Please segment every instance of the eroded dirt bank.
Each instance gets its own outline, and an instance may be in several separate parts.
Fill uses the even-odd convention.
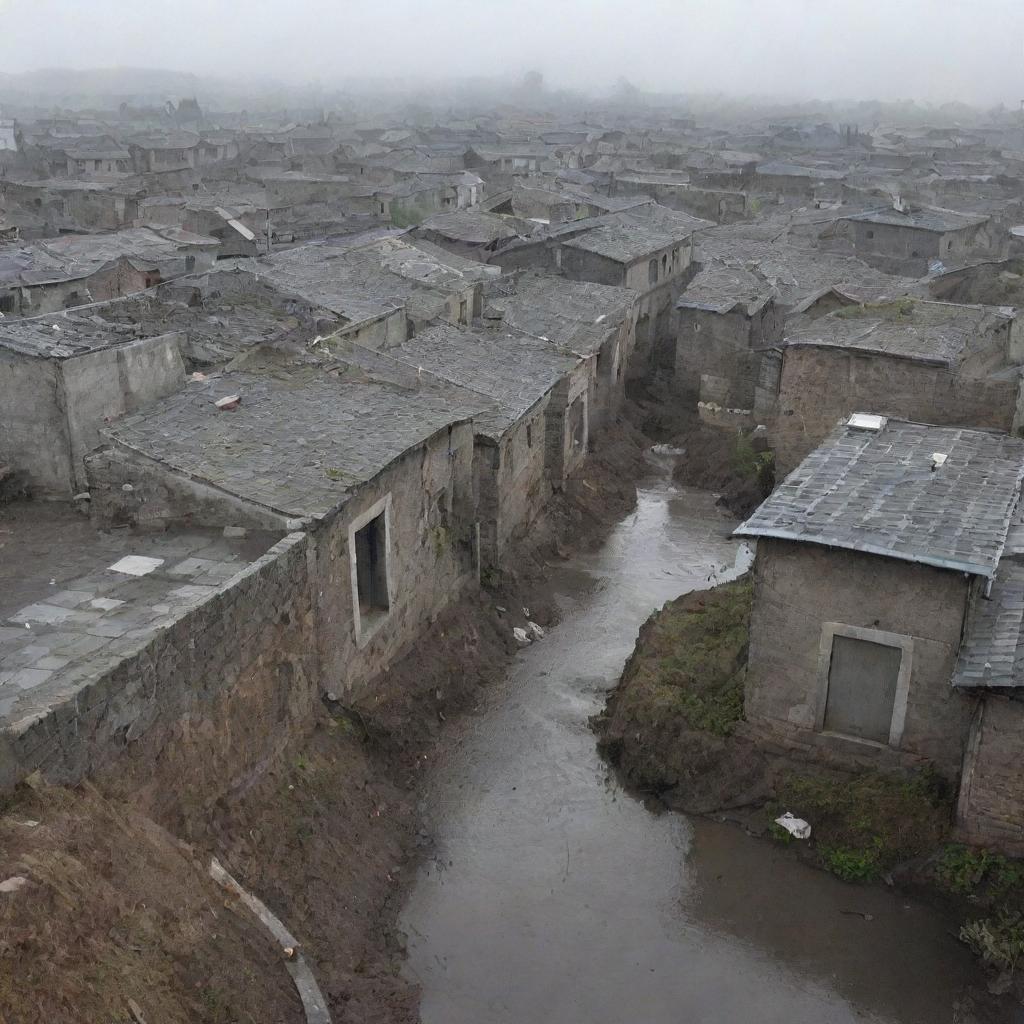
[[[994,1000],[986,990],[1008,992],[1021,987],[1013,971],[1024,884],[1024,867],[1004,858],[951,843],[954,795],[950,783],[929,772],[869,771],[845,772],[763,750],[744,731],[743,692],[751,598],[750,578],[743,578],[681,596],[658,609],[641,627],[637,644],[604,708],[593,720],[601,749],[629,787],[669,808],[740,826],[749,836],[764,837],[751,868],[795,877],[796,867],[779,867],[785,860],[822,869],[849,883],[850,914],[871,921],[888,898],[878,888],[884,884],[927,899],[989,967],[968,979],[952,1020],[1017,1020],[1012,1000]],[[811,839],[798,842],[774,822],[785,811],[812,823]],[[716,849],[728,844],[711,825],[699,825],[698,834],[713,835]],[[744,901],[724,899],[730,913],[740,913]],[[808,892],[821,887],[808,877]]]
[[[208,877],[213,854],[296,934],[336,1021],[400,1024],[418,1019],[417,985],[399,973],[404,943],[393,924],[425,844],[416,791],[442,747],[444,730],[478,703],[488,684],[503,675],[517,648],[511,630],[531,619],[549,626],[557,616],[546,585],[546,562],[597,542],[636,501],[633,480],[641,469],[643,442],[628,426],[617,441],[604,448],[553,506],[491,589],[471,596],[439,617],[428,635],[391,668],[379,685],[352,703],[324,702],[304,738],[271,755],[252,775],[226,790],[199,764],[187,765],[155,787],[144,750],[86,786],[70,789],[33,782],[20,788],[0,814],[0,883],[11,880],[10,891],[0,891],[0,1020],[5,1024],[102,1022],[106,1024],[294,1023],[305,1019],[280,951],[250,914]],[[194,746],[217,740],[213,721]]]
[[[552,591],[562,611],[561,623],[541,642],[519,654],[508,677],[481,697],[480,712],[457,725],[423,788],[429,854],[399,924],[409,937],[408,977],[423,986],[422,1018],[428,1024],[520,1024],[524,1021],[592,1024],[765,1021],[789,1024],[866,1021],[917,1024],[994,1020],[969,992],[976,967],[940,912],[887,890],[854,888],[737,829],[651,811],[621,787],[600,757],[588,722],[619,678],[643,621],[666,601],[743,569],[743,557],[728,535],[732,525],[710,495],[674,487],[667,461],[660,476],[642,486],[637,509],[614,530],[601,548],[567,562],[552,572]]]

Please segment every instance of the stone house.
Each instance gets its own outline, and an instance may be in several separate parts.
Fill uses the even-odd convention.
[[[693,232],[709,223],[649,203],[628,211],[550,227],[504,249],[491,260],[506,270],[529,269],[577,280],[629,289],[640,294],[636,334],[636,355],[630,370],[637,377],[647,372],[657,342],[664,343],[672,334],[675,301],[692,272]]]
[[[474,480],[482,565],[493,568],[511,543],[522,538],[542,512],[548,500],[585,461],[589,442],[589,415],[596,357],[583,357],[547,342],[512,330],[484,329],[462,331],[439,325],[416,335],[400,345],[386,347],[386,354],[410,368],[466,390],[479,401],[482,396],[489,404],[475,412],[473,420],[475,435]]]
[[[77,178],[86,178],[93,176],[129,174],[133,169],[131,152],[110,139],[101,137],[94,139],[83,139],[65,149],[68,177]]]
[[[713,261],[702,268],[686,287],[676,304],[678,320],[675,342],[666,346],[659,360],[659,369],[671,379],[672,390],[688,403],[748,411],[753,410],[764,352],[780,344],[783,330],[783,315],[776,302],[774,290],[759,275],[739,267],[732,267]]]
[[[1002,685],[992,675],[1008,670],[1005,652],[991,640],[1000,597],[994,581],[1014,575],[1012,568],[1001,569],[1017,512],[1024,469],[1024,441],[996,432],[932,426],[859,413],[837,428],[735,533],[757,541],[745,704],[746,730],[762,743],[806,758],[847,767],[932,767],[962,787],[959,821],[962,832],[980,840],[1005,842],[1006,809],[1024,821],[1024,776],[1018,751],[1009,770],[1005,758],[1019,709],[1004,697],[989,698],[988,687]]]
[[[779,472],[788,472],[825,438],[836,423],[860,408],[869,407],[883,415],[906,416],[939,425],[971,426],[1015,432],[1024,420],[1021,369],[1024,359],[1024,330],[1014,310],[1007,307],[973,306],[905,298],[889,302],[849,305],[787,331],[780,352],[776,401],[771,418],[771,433]],[[767,366],[762,381],[766,408],[770,385]]]
[[[961,262],[970,257],[991,253],[999,246],[990,229],[990,217],[980,214],[967,214],[939,208],[908,208],[905,212],[893,208],[850,215],[839,222],[850,238],[855,254],[871,264],[891,273],[917,277],[924,276],[933,266]]]
[[[185,368],[181,351],[181,335],[174,331],[140,338],[133,325],[97,324],[87,316],[4,321],[0,328],[0,461],[18,472],[35,495],[68,498],[86,489],[84,456],[99,443],[99,431],[107,422],[178,390],[184,384]]]
[[[71,234],[36,241],[29,246],[0,248],[0,313],[28,316],[59,311],[67,308],[135,293],[164,281],[212,266],[217,240],[173,228],[156,229],[143,227],[102,234],[82,235]]]
[[[314,628],[323,687],[339,695],[364,687],[410,646],[443,608],[477,582],[473,493],[473,431],[468,410],[453,405],[451,389],[441,391],[426,379],[414,390],[364,372],[349,373],[335,361],[325,364],[306,355],[259,347],[222,374],[189,384],[184,391],[108,427],[101,447],[87,459],[93,515],[99,522],[219,528],[228,524],[254,530],[309,532],[307,561],[316,595]],[[219,409],[217,400],[237,396],[236,408]]]
[[[134,162],[136,174],[153,174],[192,170],[197,166],[200,143],[200,137],[194,133],[182,131],[168,131],[132,136],[126,140]]]
[[[44,237],[64,231],[114,231],[133,225],[139,215],[139,200],[141,190],[118,183],[95,181],[56,179],[45,179],[37,181],[7,181],[0,185],[4,198],[26,210],[37,214],[43,221]]]
[[[594,358],[594,385],[588,412],[589,434],[594,442],[614,419],[624,403],[627,370],[636,345],[636,325],[639,312],[639,296],[631,290],[543,275],[521,274],[511,283],[504,279],[488,291],[484,318],[501,318],[502,324],[585,358]]]
[[[434,214],[426,218],[413,230],[413,234],[461,256],[474,258],[486,263],[506,246],[521,237],[514,222],[502,216],[477,209],[466,209],[451,212]]]
[[[717,223],[730,223],[747,217],[747,195],[742,191],[702,188],[691,183],[686,173],[629,171],[614,175],[610,191],[617,196],[640,195],[649,196],[660,205]]]
[[[404,340],[408,334],[438,321],[467,325],[480,312],[482,291],[479,277],[461,260],[446,261],[444,252],[422,250],[391,232],[370,232],[332,242],[303,245],[245,264],[245,268],[279,289],[332,312],[343,319],[343,325],[336,333],[371,349]]]

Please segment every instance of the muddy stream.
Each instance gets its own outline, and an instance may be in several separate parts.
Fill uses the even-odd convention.
[[[643,620],[665,601],[746,567],[750,553],[728,538],[731,525],[706,493],[676,490],[663,471],[643,485],[636,511],[619,525],[599,552],[579,556],[554,570],[552,585],[562,607],[563,622],[519,656],[509,675],[461,725],[429,785],[424,808],[432,846],[401,918],[408,940],[407,973],[421,985],[424,1024],[690,1024],[876,1022],[935,1024],[978,1020],[960,999],[977,976],[971,957],[954,938],[955,926],[931,909],[885,889],[850,886],[797,862],[784,851],[728,825],[649,811],[611,777],[587,724],[620,674]]]

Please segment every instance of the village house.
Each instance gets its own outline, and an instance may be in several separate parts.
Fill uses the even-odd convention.
[[[426,217],[413,231],[414,235],[434,243],[458,255],[477,259],[485,263],[510,243],[521,237],[514,221],[501,216],[478,209],[466,209],[445,213],[439,213]]]
[[[133,158],[136,172],[140,174],[163,174],[174,172],[193,170],[197,165],[200,142],[200,137],[194,133],[183,131],[167,131],[130,136],[126,141]]]
[[[135,293],[175,277],[202,270],[213,263],[218,241],[174,228],[153,229],[142,227],[95,235],[67,235],[37,241],[25,246],[0,247],[0,314],[31,316]]]
[[[917,277],[925,275],[935,265],[941,268],[977,255],[992,254],[1000,245],[990,229],[990,219],[987,215],[960,213],[950,210],[935,208],[900,209],[891,208],[851,215],[840,222],[848,232],[856,256],[888,272]]]
[[[411,388],[358,370],[350,374],[337,359],[326,364],[303,353],[258,347],[220,374],[188,383],[185,389],[139,413],[122,418],[104,431],[104,445],[87,459],[93,517],[102,522],[199,528],[229,526],[260,531],[308,532],[309,564],[315,593],[315,636],[324,689],[341,695],[365,685],[420,636],[434,616],[476,582],[471,407],[459,409],[450,389],[437,389],[428,378]]]
[[[492,260],[506,270],[530,269],[571,279],[629,289],[641,294],[636,331],[636,354],[628,370],[633,377],[646,374],[658,344],[662,344],[673,335],[675,301],[691,274],[694,232],[711,224],[650,203],[623,212],[541,229],[528,239],[509,245]]]
[[[932,426],[857,413],[828,436],[735,533],[757,541],[745,703],[745,730],[759,741],[802,757],[848,767],[931,767],[962,787],[957,821],[963,833],[977,841],[1024,849],[1023,776],[1018,755],[1021,708],[1015,697],[1021,616],[1016,558],[1020,489],[1024,471],[1024,442],[1000,432]]]
[[[99,443],[99,429],[111,419],[144,406],[182,387],[185,375],[180,336],[176,331],[141,337],[133,324],[110,324],[98,317],[53,315],[42,319],[7,320],[0,324],[0,463],[17,473],[34,495],[69,498],[85,489],[84,455]]]
[[[46,237],[64,232],[87,231],[114,231],[133,225],[138,218],[141,189],[119,182],[58,179],[0,181],[0,193],[9,204],[36,214],[40,221],[38,232],[33,231],[31,236]]]
[[[67,162],[66,172],[69,178],[86,178],[93,176],[127,175],[133,170],[131,152],[107,137],[101,137],[94,139],[82,139],[64,150]]]
[[[788,472],[822,441],[838,421],[866,406],[883,415],[904,416],[940,425],[988,428],[1015,433],[1024,419],[1021,371],[1024,364],[1024,328],[1012,308],[966,305],[904,298],[887,302],[847,305],[787,332],[781,346],[775,407],[772,411],[770,432],[779,472]],[[771,369],[765,365],[761,381],[766,398],[771,389]]]
[[[370,348],[405,340],[408,334],[439,320],[466,325],[480,313],[482,298],[481,276],[459,261],[446,262],[443,253],[429,252],[403,240],[397,233],[387,231],[342,239],[332,242],[303,245],[242,265],[242,269],[275,285],[282,293],[296,296],[340,316],[342,325],[334,334]]]
[[[780,344],[783,330],[783,315],[776,302],[774,291],[762,277],[748,270],[713,261],[703,267],[687,286],[676,304],[678,318],[676,338],[666,345],[658,360],[659,367],[671,381],[672,390],[689,405],[712,406],[749,412],[753,409],[764,353]]]
[[[510,545],[523,538],[543,510],[553,490],[561,490],[568,478],[585,462],[589,441],[589,413],[596,357],[584,357],[540,339],[507,329],[458,330],[439,324],[398,345],[386,345],[384,353],[405,365],[492,401],[491,407],[475,412],[473,423],[475,434],[474,479],[482,566],[493,568]]]
[[[630,171],[614,174],[610,192],[615,196],[647,195],[660,205],[720,224],[743,219],[747,216],[747,197],[744,192],[719,189],[702,188],[691,183],[686,172]]]
[[[534,274],[519,274],[512,283],[503,278],[487,293],[484,318],[500,317],[503,324],[585,358],[595,357],[593,393],[588,412],[590,439],[596,439],[611,423],[624,402],[626,372],[636,344],[636,323],[639,311],[639,295],[627,289]]]

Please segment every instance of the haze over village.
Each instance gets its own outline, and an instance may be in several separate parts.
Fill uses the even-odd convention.
[[[722,3],[390,3],[257,0],[130,9],[120,0],[0,0],[0,1024],[647,1024],[765,1022],[796,1024],[1013,1024],[1024,1014],[1024,8],[1004,2]]]

